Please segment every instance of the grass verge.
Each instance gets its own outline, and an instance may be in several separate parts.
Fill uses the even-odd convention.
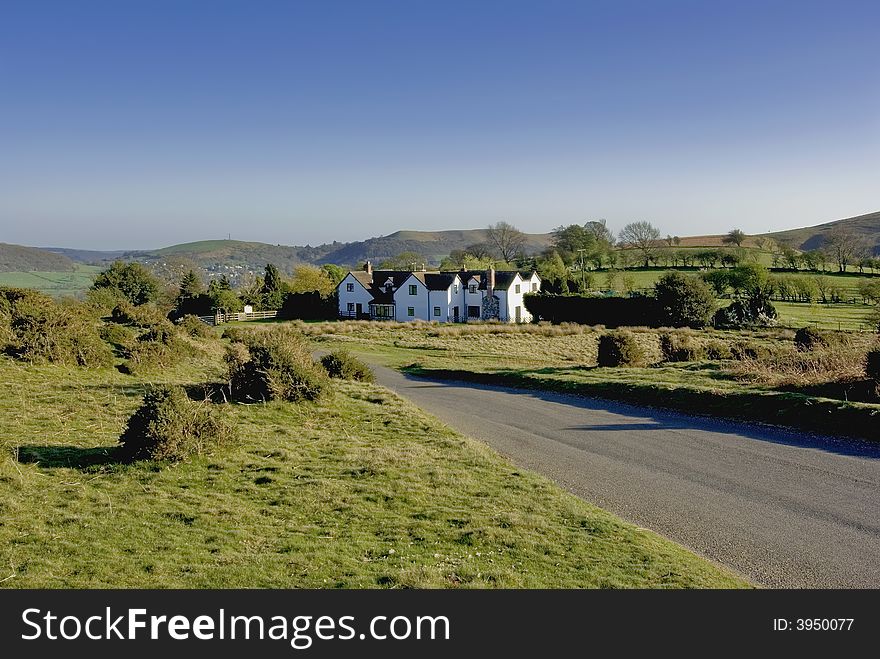
[[[153,588],[302,587],[746,587],[741,579],[649,531],[637,528],[563,491],[548,480],[515,467],[481,443],[463,437],[390,392],[369,383],[334,381],[334,393],[320,402],[217,406],[222,416],[238,428],[239,443],[175,465],[141,462],[127,465],[117,462],[114,446],[126,420],[151,384],[197,382],[215,375],[216,367],[178,367],[130,377],[112,370],[22,365],[0,358],[0,413],[6,421],[0,433],[0,581],[4,587],[149,587]]]

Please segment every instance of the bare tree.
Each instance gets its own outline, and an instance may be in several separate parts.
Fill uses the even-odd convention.
[[[825,235],[824,245],[829,257],[837,263],[840,272],[845,272],[849,263],[860,257],[865,250],[865,241],[860,235],[841,225],[836,225]]]
[[[507,222],[501,221],[493,225],[490,225],[487,230],[487,240],[496,250],[503,261],[510,262],[523,252],[526,240],[525,234]]]
[[[627,224],[621,231],[618,238],[620,243],[637,250],[641,253],[646,268],[654,257],[654,252],[661,235],[660,231],[649,222],[644,221]]]

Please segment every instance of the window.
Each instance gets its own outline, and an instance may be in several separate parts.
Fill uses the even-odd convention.
[[[354,312],[355,307],[354,303],[348,303],[347,306],[348,312]]]
[[[467,306],[467,312],[468,318],[473,319],[480,319],[480,306]]]
[[[408,307],[407,311],[407,315],[410,317],[414,317],[415,315],[415,311],[414,307]]]
[[[409,285],[409,295],[417,295],[417,285]]]
[[[454,284],[453,288],[453,292],[454,294],[458,294],[459,290],[459,286],[458,284]]]
[[[536,292],[538,289],[538,285],[537,283],[533,283],[532,282],[531,287],[532,292]]]
[[[515,293],[517,294],[521,293],[521,288],[520,284],[516,284],[518,285],[515,285]]]
[[[441,307],[437,306],[433,307],[434,315],[435,316],[439,317],[441,314]]]
[[[354,292],[354,284],[352,283],[347,283],[346,287],[346,291],[349,292]]]
[[[472,294],[476,294],[477,292],[477,285],[475,284],[470,284],[469,287],[469,293]]]

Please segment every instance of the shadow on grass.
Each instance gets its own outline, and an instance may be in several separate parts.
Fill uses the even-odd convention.
[[[88,448],[60,445],[51,446],[23,445],[18,448],[18,462],[25,464],[33,464],[48,468],[63,468],[86,469],[92,467],[122,463],[117,447],[104,446]]]

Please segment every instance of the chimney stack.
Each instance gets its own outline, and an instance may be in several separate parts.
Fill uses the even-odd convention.
[[[372,276],[372,264],[370,260],[367,260],[364,266],[364,270],[368,275]]]
[[[495,271],[494,266],[490,265],[487,274],[487,297],[491,297],[493,295],[495,286]]]

